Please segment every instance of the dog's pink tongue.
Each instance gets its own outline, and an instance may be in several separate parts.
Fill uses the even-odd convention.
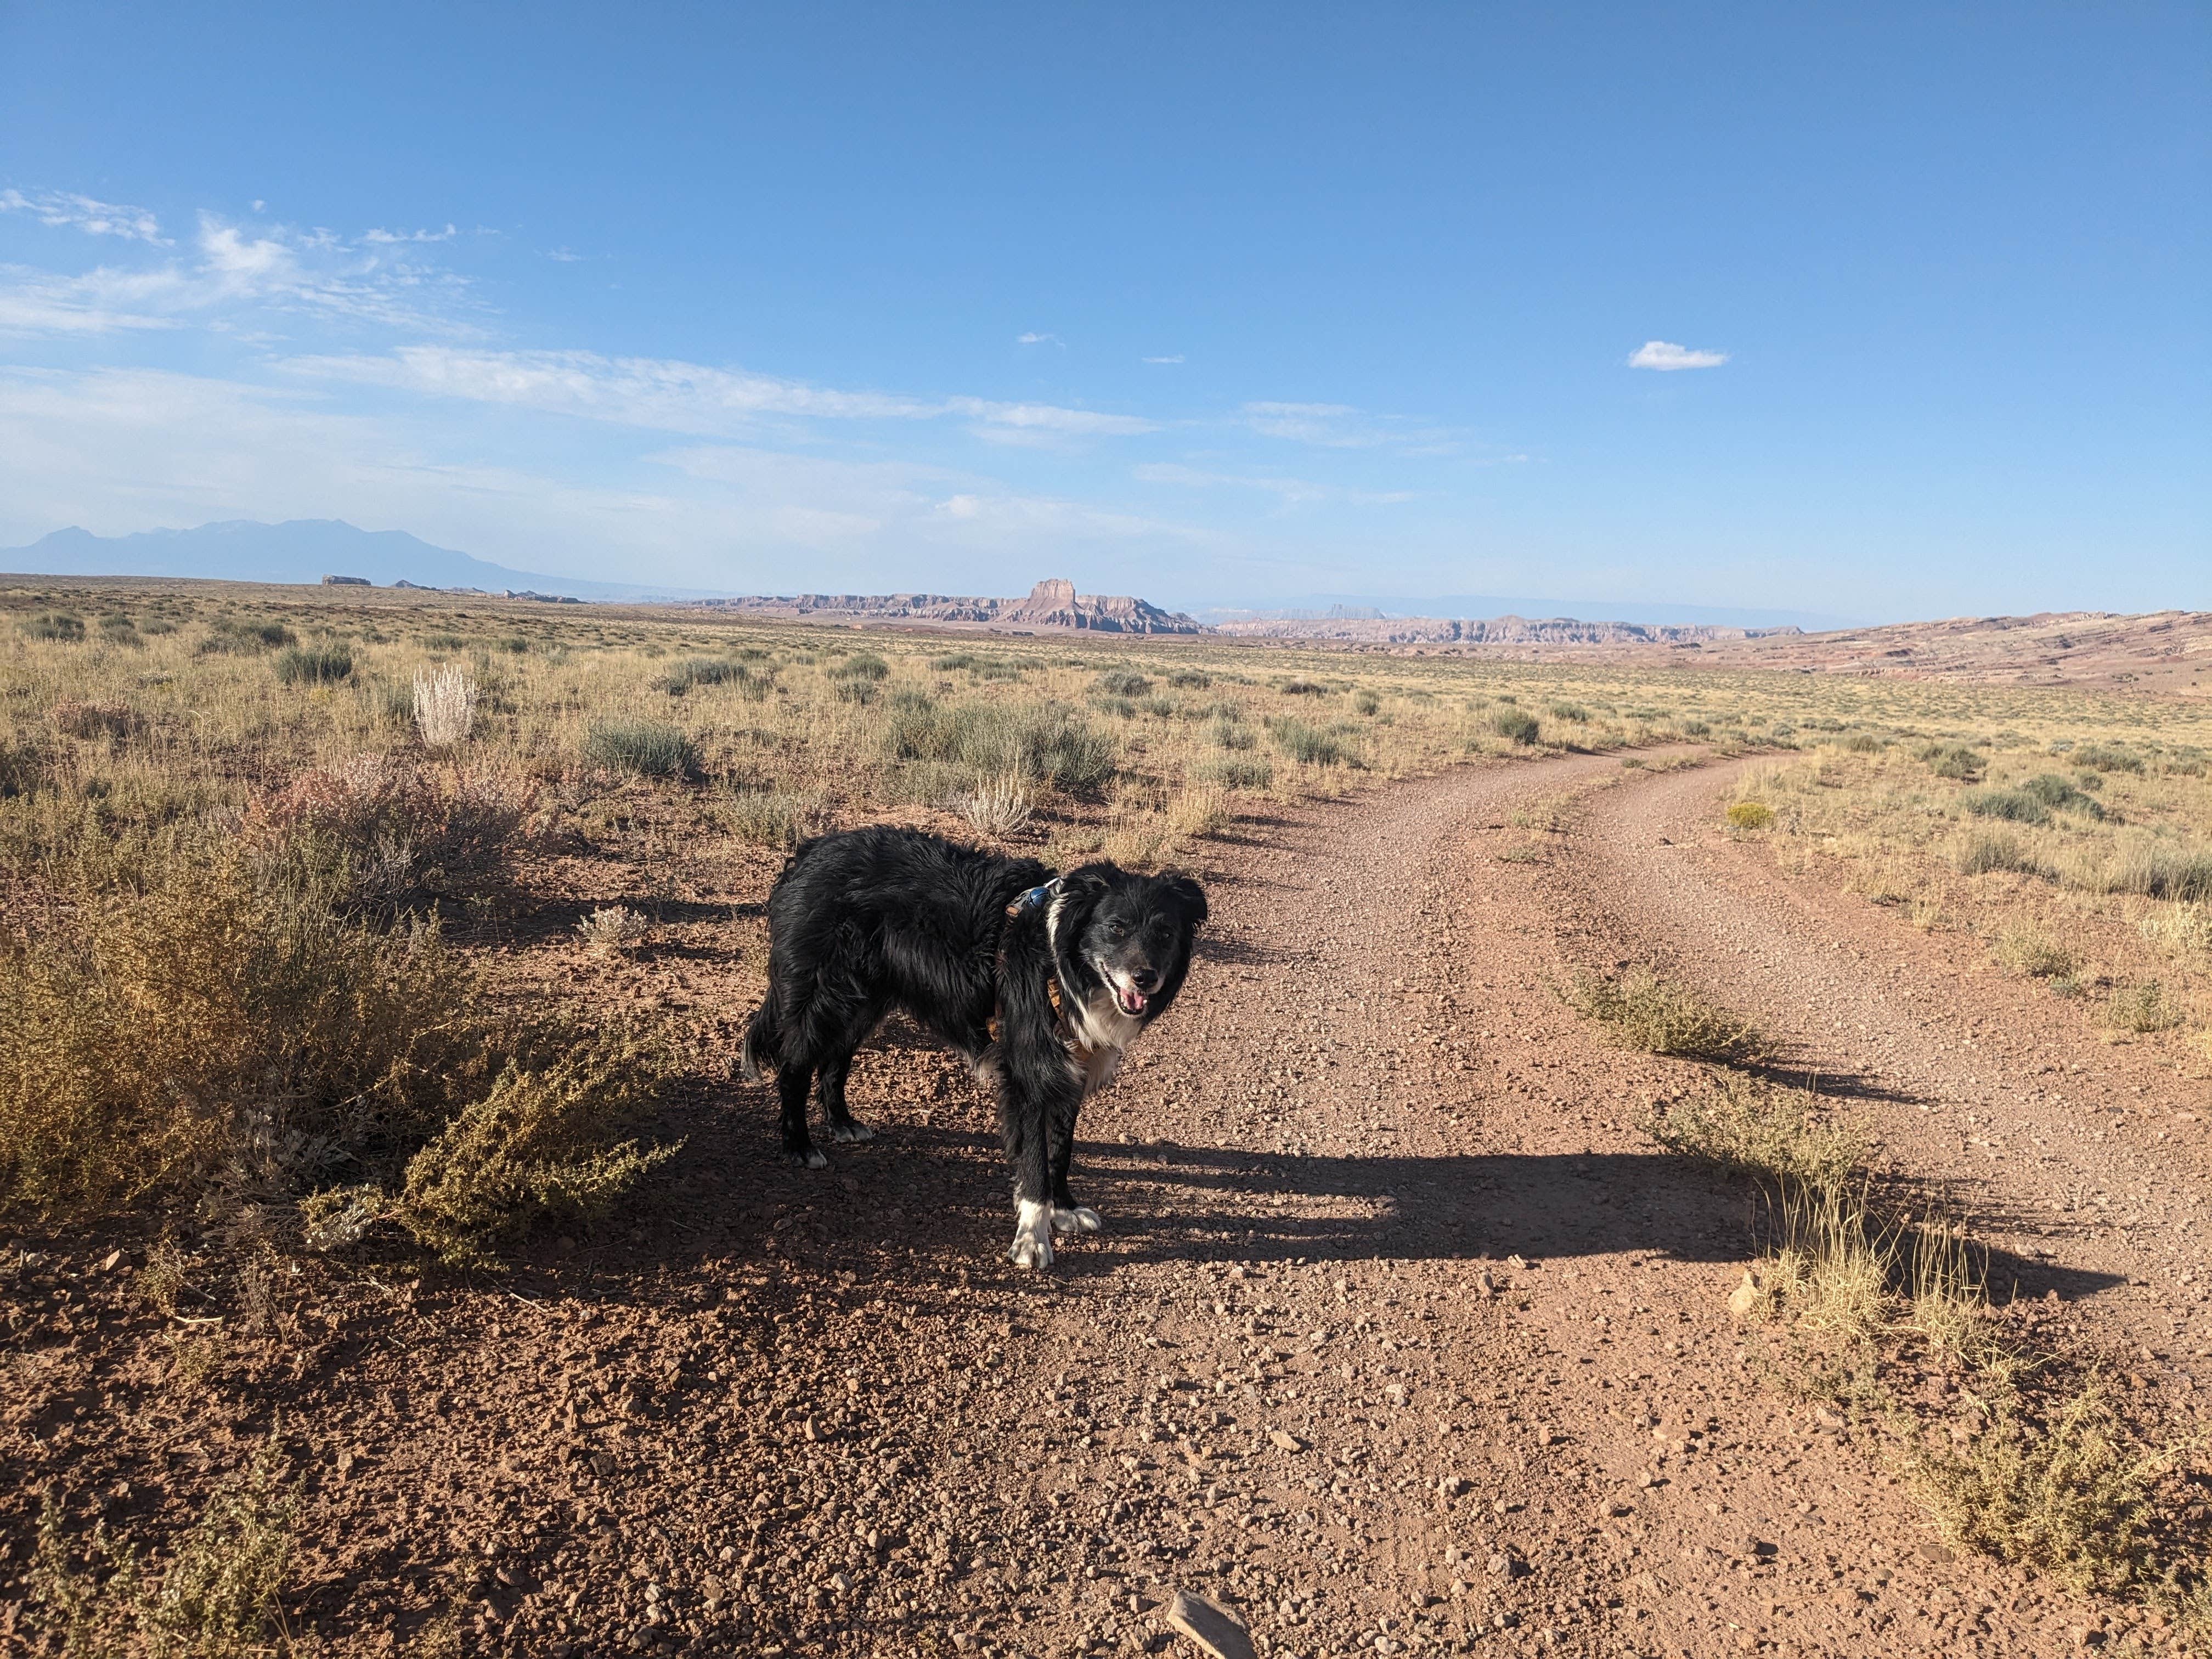
[[[1148,1000],[1144,994],[1131,987],[1119,990],[1119,998],[1124,1012],[1133,1016],[1143,1014]]]

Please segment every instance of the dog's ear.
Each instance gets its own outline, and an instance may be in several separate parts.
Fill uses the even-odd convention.
[[[1209,918],[1209,908],[1203,890],[1193,878],[1179,872],[1170,872],[1163,878],[1168,893],[1183,906],[1193,927],[1205,923]]]
[[[1112,878],[1120,873],[1111,864],[1092,863],[1069,871],[1058,878],[1060,891],[1070,897],[1088,903],[1103,896],[1110,889]]]

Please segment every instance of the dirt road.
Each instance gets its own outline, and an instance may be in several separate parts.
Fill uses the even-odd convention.
[[[2185,1084],[2050,1017],[1950,942],[1775,880],[1753,852],[1713,833],[1720,768],[1636,779],[1607,757],[1446,774],[1256,825],[1209,848],[1214,920],[1184,998],[1085,1115],[1075,1188],[1108,1231],[1069,1244],[1049,1275],[1007,1267],[1005,1182],[986,1104],[946,1058],[890,1036],[855,1066],[852,1105],[879,1133],[816,1173],[781,1166],[765,1091],[741,1087],[690,1105],[684,1176],[625,1238],[557,1242],[502,1285],[331,1289],[256,1387],[192,1414],[143,1403],[134,1432],[161,1457],[234,1462],[281,1402],[307,1473],[307,1592],[295,1610],[350,1652],[404,1651],[443,1630],[475,1651],[1055,1655],[1163,1650],[1162,1603],[1183,1587],[1239,1606],[1267,1653],[1898,1654],[2075,1651],[2083,1607],[2014,1571],[1948,1556],[1875,1447],[1762,1374],[1724,1304],[1750,1249],[1753,1192],[1658,1152],[1635,1126],[1651,1103],[1689,1087],[1690,1068],[1600,1046],[1551,989],[1571,966],[1656,959],[1791,1038],[1795,1062],[1849,1081],[1893,1168],[1969,1207],[2027,1294],[2053,1289],[2091,1333],[2142,1353],[2140,1379],[2185,1409],[2212,1376],[2202,1284],[2178,1278],[2205,1224],[2206,1126]],[[727,1005],[731,1046],[757,976],[689,954],[687,994]],[[138,1461],[77,1455],[84,1486],[150,1479]],[[15,1455],[33,1474],[58,1454],[52,1412]]]

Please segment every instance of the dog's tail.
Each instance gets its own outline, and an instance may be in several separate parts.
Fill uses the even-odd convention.
[[[754,1012],[748,1024],[739,1057],[739,1071],[745,1080],[757,1083],[763,1079],[763,1068],[772,1070],[780,1066],[781,1056],[781,1029],[775,995],[771,993]]]

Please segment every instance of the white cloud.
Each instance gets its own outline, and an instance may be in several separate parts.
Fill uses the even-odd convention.
[[[449,222],[441,232],[420,229],[410,232],[394,232],[380,228],[372,228],[363,233],[361,240],[366,244],[379,245],[440,242],[453,240],[457,234],[455,226]]]
[[[558,263],[580,263],[585,257],[565,247],[544,251],[542,257]]]
[[[157,218],[149,210],[99,202],[94,198],[74,193],[38,191],[27,194],[14,188],[0,191],[0,212],[27,212],[47,227],[75,228],[90,234],[111,235],[159,246],[169,245],[161,234]]]
[[[1650,340],[1641,345],[1626,361],[1627,367],[1666,372],[1714,368],[1729,362],[1729,353],[1691,348],[1661,340]]]
[[[1398,504],[1416,499],[1414,492],[1362,490],[1273,475],[1248,475],[1212,471],[1177,464],[1147,464],[1133,468],[1132,476],[1140,482],[1195,488],[1230,488],[1273,493],[1287,507],[1334,501],[1367,505]]]
[[[927,420],[957,415],[970,419],[978,434],[1008,441],[1130,435],[1154,429],[1154,423],[1131,416],[1042,404],[1003,403],[968,397],[928,399],[872,392],[844,392],[774,377],[670,360],[605,357],[586,352],[503,352],[416,345],[380,356],[306,356],[289,360],[283,367],[303,375],[524,407],[656,429],[708,434],[732,433],[769,416],[848,420]]]
[[[471,310],[465,280],[434,268],[403,261],[384,248],[349,247],[329,231],[250,230],[203,214],[192,248],[187,254],[134,270],[106,265],[67,276],[12,267],[0,270],[0,326],[10,332],[81,334],[177,326],[187,318],[226,332],[240,331],[240,313],[257,309],[302,313],[419,333],[466,335],[476,330],[461,314]]]
[[[1140,360],[1145,363],[1160,365],[1176,365],[1185,363],[1186,358],[1182,353],[1170,356],[1145,356]]]
[[[1025,345],[1048,343],[1065,345],[1065,342],[1057,334],[1046,332],[1029,331],[1017,337],[1017,343]]]

